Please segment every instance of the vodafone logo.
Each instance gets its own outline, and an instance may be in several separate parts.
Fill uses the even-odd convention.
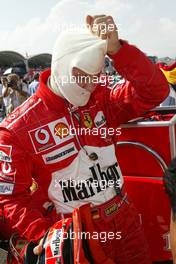
[[[40,127],[31,131],[29,131],[29,134],[31,139],[36,153],[38,153],[54,146],[55,144],[55,142],[53,138],[52,134],[48,125],[44,125],[46,126]]]
[[[43,129],[40,129],[35,132],[35,137],[38,143],[42,144],[43,145],[48,143],[50,136],[47,130]]]
[[[2,165],[2,172],[5,174],[9,174],[12,170],[11,165],[8,163],[4,162]]]
[[[40,127],[38,127],[28,132],[33,145],[34,149],[37,154],[44,151],[48,150],[60,144],[69,140],[74,137],[69,133],[69,124],[66,118],[64,117],[60,118],[51,122]]]

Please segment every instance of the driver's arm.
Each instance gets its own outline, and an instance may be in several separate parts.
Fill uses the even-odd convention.
[[[109,124],[117,126],[128,121],[129,120],[138,117],[142,115],[147,111],[157,106],[168,96],[169,92],[169,87],[166,79],[158,67],[149,60],[144,53],[134,46],[127,43],[123,43],[121,49],[115,54],[110,56],[113,60],[113,65],[120,75],[124,77],[124,82],[121,84],[117,84],[113,89],[109,89],[105,88],[105,91],[101,93],[104,96],[103,101],[104,107],[107,114],[106,116],[109,117]]]
[[[52,225],[51,220],[43,216],[41,200],[41,195],[35,195],[35,201],[33,201],[33,196],[31,196],[30,187],[32,184],[32,180],[34,165],[28,153],[23,150],[20,145],[17,138],[9,131],[1,127],[0,132],[0,196],[1,206],[4,212],[4,220],[7,225],[11,228],[13,232],[18,232],[20,236],[24,237],[29,241],[38,241],[44,235],[48,228]],[[43,172],[43,177],[45,177],[45,172]]]

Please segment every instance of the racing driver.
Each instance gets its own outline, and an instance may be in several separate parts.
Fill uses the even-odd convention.
[[[40,84],[36,93],[7,117],[0,126],[0,190],[1,210],[3,214],[3,220],[12,232],[16,232],[28,241],[33,241],[37,245],[34,250],[35,255],[41,253],[40,241],[48,229],[54,222],[71,213],[74,209],[90,202],[93,212],[96,208],[97,215],[92,214],[95,230],[99,233],[104,232],[121,233],[120,239],[115,238],[100,242],[105,254],[116,263],[123,264],[147,264],[151,263],[149,251],[143,233],[137,212],[126,194],[122,175],[118,164],[115,145],[117,137],[112,131],[116,131],[119,126],[131,119],[141,116],[148,110],[158,105],[168,96],[169,90],[167,82],[161,71],[136,47],[118,38],[117,28],[111,16],[102,15],[92,16],[88,15],[86,19],[87,29],[79,32],[65,32],[59,35],[53,51],[51,70],[44,71],[40,77]],[[100,77],[106,54],[113,62],[113,66],[124,79],[124,81],[110,89],[107,84],[94,81]],[[45,214],[51,201],[55,208],[56,216],[52,213]],[[31,195],[30,189],[34,179],[37,185],[37,190]],[[79,128],[85,128],[89,133],[83,132],[78,134]],[[110,128],[109,133],[99,133]],[[71,128],[75,129],[76,133],[71,133]]]

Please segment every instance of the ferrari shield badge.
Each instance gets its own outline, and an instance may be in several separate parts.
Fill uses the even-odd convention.
[[[88,113],[84,113],[84,123],[85,127],[90,128],[88,129],[92,128],[93,122],[91,117],[89,113],[87,112]]]

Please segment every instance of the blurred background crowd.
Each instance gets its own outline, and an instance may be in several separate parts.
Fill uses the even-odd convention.
[[[50,67],[51,63],[51,54],[41,54],[28,58],[23,57],[22,55],[11,51],[7,52],[3,51],[4,52],[0,52],[0,122],[17,107],[25,101],[29,97],[35,93],[39,84],[39,77],[41,72],[45,69]],[[160,106],[171,106],[176,105],[176,60],[171,59],[167,57],[159,60],[156,56],[149,56],[150,60],[157,64],[167,79],[170,86],[170,93],[168,97]],[[111,76],[111,82],[109,82],[109,88],[113,88],[116,83],[124,81],[122,77],[117,73],[113,67],[112,62],[107,55],[105,58],[104,67],[102,70],[102,76],[108,80]]]
[[[39,82],[39,76],[41,72],[45,69],[50,67],[51,63],[51,55],[46,53],[30,57],[26,56],[26,58],[20,54],[16,52],[10,51],[2,51],[0,54],[0,121],[9,114],[17,107],[25,101],[29,97],[34,94],[38,86]]]

